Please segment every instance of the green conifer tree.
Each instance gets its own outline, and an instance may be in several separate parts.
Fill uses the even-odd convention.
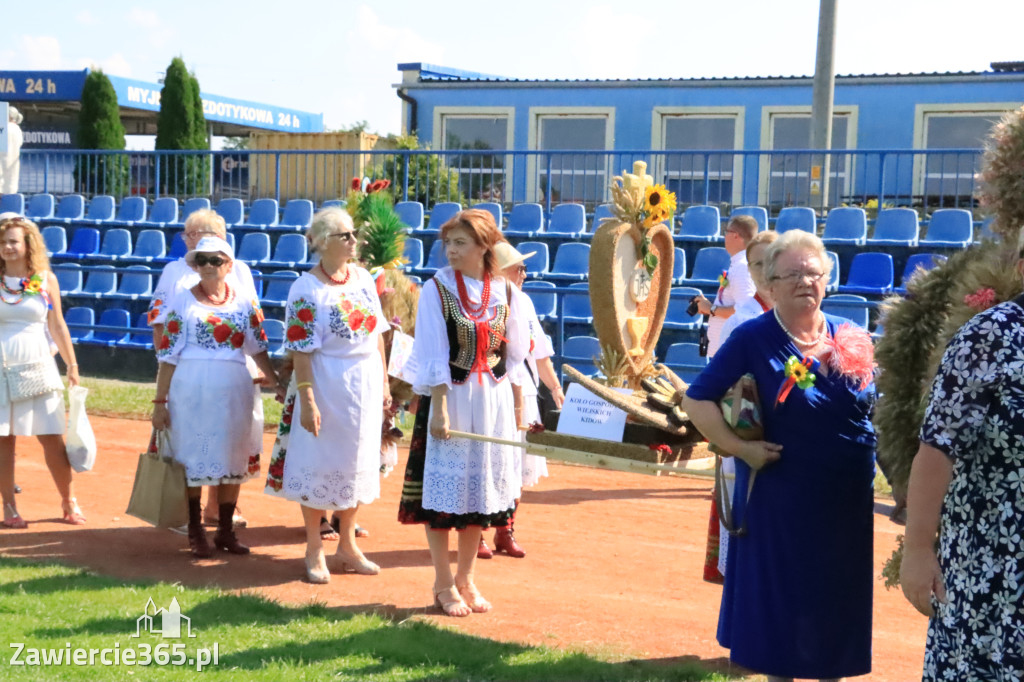
[[[78,144],[81,149],[102,150],[125,150],[125,129],[120,119],[117,97],[110,80],[100,69],[90,71],[86,77],[82,93],[82,107],[79,115],[78,130]],[[126,155],[91,155],[80,158],[76,166],[75,174],[81,192],[88,194],[111,194],[122,197],[128,187],[128,159]]]
[[[157,150],[191,150],[208,148],[205,139],[205,120],[202,114],[202,105],[199,95],[198,81],[188,71],[183,60],[176,56],[167,68],[161,93],[161,103],[158,117],[156,141],[155,146]],[[200,155],[174,155],[161,158],[161,183],[165,192],[186,196],[203,195],[207,193],[204,172],[205,162],[200,160]],[[204,143],[199,144],[200,137]]]

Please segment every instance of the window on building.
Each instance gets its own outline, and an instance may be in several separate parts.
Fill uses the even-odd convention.
[[[551,204],[573,202],[593,204],[603,203],[608,183],[607,155],[602,153],[588,154],[553,153],[539,155],[537,163],[538,193],[542,200],[550,194]],[[555,152],[562,150],[598,150],[603,151],[607,149],[608,117],[604,115],[540,115],[537,121],[538,150]]]
[[[810,148],[811,114],[783,113],[771,115],[771,149],[782,153],[771,153],[767,196],[769,205],[778,207],[820,204],[820,196],[812,193],[814,179],[811,175],[812,154],[788,152],[784,150],[806,150]],[[841,205],[849,195],[851,156],[844,154],[832,154],[830,158],[829,179],[829,205]],[[831,150],[844,150],[849,148],[848,142],[851,122],[849,114],[841,113],[833,115]]]
[[[1002,112],[954,112],[950,113],[926,113],[924,117],[924,148],[928,150],[957,149],[970,151],[942,153],[932,152],[927,154],[924,165],[923,195],[926,206],[949,206],[970,204],[976,187],[975,178],[980,169],[981,155],[975,151],[981,148],[992,126],[999,121]]]
[[[442,147],[446,150],[465,150],[466,154],[450,154],[446,156],[447,165],[458,172],[461,191],[466,197],[475,201],[489,201],[502,202],[505,189],[508,162],[506,155],[486,153],[491,150],[504,150],[508,147],[509,117],[505,115],[443,115],[442,120]]]
[[[665,183],[667,188],[676,193],[679,204],[702,204],[706,201],[716,203],[733,203],[733,179],[739,176],[741,159],[733,153],[736,147],[737,117],[733,115],[689,115],[667,115],[662,118],[662,140],[665,153]],[[724,150],[719,154],[689,154],[687,150]]]

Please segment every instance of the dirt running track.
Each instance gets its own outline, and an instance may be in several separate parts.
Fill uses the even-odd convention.
[[[148,422],[93,417],[93,425],[101,447],[95,471],[76,476],[77,496],[90,522],[80,529],[59,522],[59,501],[35,439],[19,439],[16,478],[25,491],[18,496],[19,509],[31,526],[25,531],[0,530],[0,550],[4,555],[65,562],[117,577],[178,581],[191,585],[254,590],[281,601],[299,604],[315,599],[336,607],[426,618],[483,637],[632,658],[699,661],[742,678],[745,671],[728,665],[728,653],[714,639],[721,588],[701,581],[711,483],[701,480],[628,474],[551,464],[551,476],[524,494],[516,532],[529,556],[519,560],[500,555],[478,565],[477,585],[494,604],[494,612],[461,619],[445,618],[429,607],[432,571],[422,529],[397,524],[396,515],[404,463],[382,482],[382,499],[360,511],[359,521],[372,532],[360,547],[384,569],[379,576],[336,575],[326,587],[302,583],[303,534],[298,506],[263,494],[262,480],[243,485],[239,504],[251,525],[240,537],[254,548],[252,556],[191,562],[185,537],[149,527],[125,515],[138,453],[150,435]],[[874,596],[873,674],[863,679],[903,682],[920,679],[926,623],[896,591],[886,591],[878,578]],[[875,517],[875,574],[890,554],[900,527],[888,521],[886,502],[878,502]],[[273,439],[267,433],[266,453]]]

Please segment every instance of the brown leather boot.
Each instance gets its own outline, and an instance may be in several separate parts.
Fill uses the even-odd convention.
[[[220,549],[236,555],[245,555],[250,553],[250,548],[240,543],[234,533],[232,520],[235,508],[235,502],[219,503],[219,509],[218,530],[214,538],[214,544]]]
[[[189,512],[188,535],[189,547],[194,558],[210,558],[213,554],[213,549],[209,544],[205,530],[202,524],[201,513],[201,503],[199,498],[189,498]]]
[[[477,559],[489,559],[493,558],[493,553],[482,536],[481,535],[480,542],[478,548]]]
[[[511,526],[503,528],[499,526],[495,532],[494,540],[495,552],[505,551],[509,556],[516,558],[524,558],[526,555],[525,551],[516,541]]]

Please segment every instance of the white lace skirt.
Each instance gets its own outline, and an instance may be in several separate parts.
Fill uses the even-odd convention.
[[[525,450],[520,453],[522,481],[522,488],[532,487],[536,485],[542,477],[548,477],[547,459],[541,456],[525,454]],[[524,404],[523,421],[526,426],[541,422],[541,417],[536,392],[529,394],[529,388],[524,386],[523,400]],[[525,432],[519,432],[518,440],[525,442]]]
[[[425,458],[422,506],[426,509],[454,514],[493,514],[511,509],[521,492],[521,464],[517,448],[459,438],[436,440],[428,433]],[[509,380],[497,383],[488,375],[484,375],[482,387],[474,373],[464,384],[456,385],[447,395],[450,429],[510,440],[516,439],[513,396]],[[439,403],[432,401],[431,416]]]
[[[188,487],[241,483],[259,474],[259,455],[262,448],[262,423],[257,425],[254,407],[254,390],[251,376],[244,364],[226,360],[196,360],[182,359],[176,367],[168,396],[169,401],[171,446],[174,457],[185,465]]]

